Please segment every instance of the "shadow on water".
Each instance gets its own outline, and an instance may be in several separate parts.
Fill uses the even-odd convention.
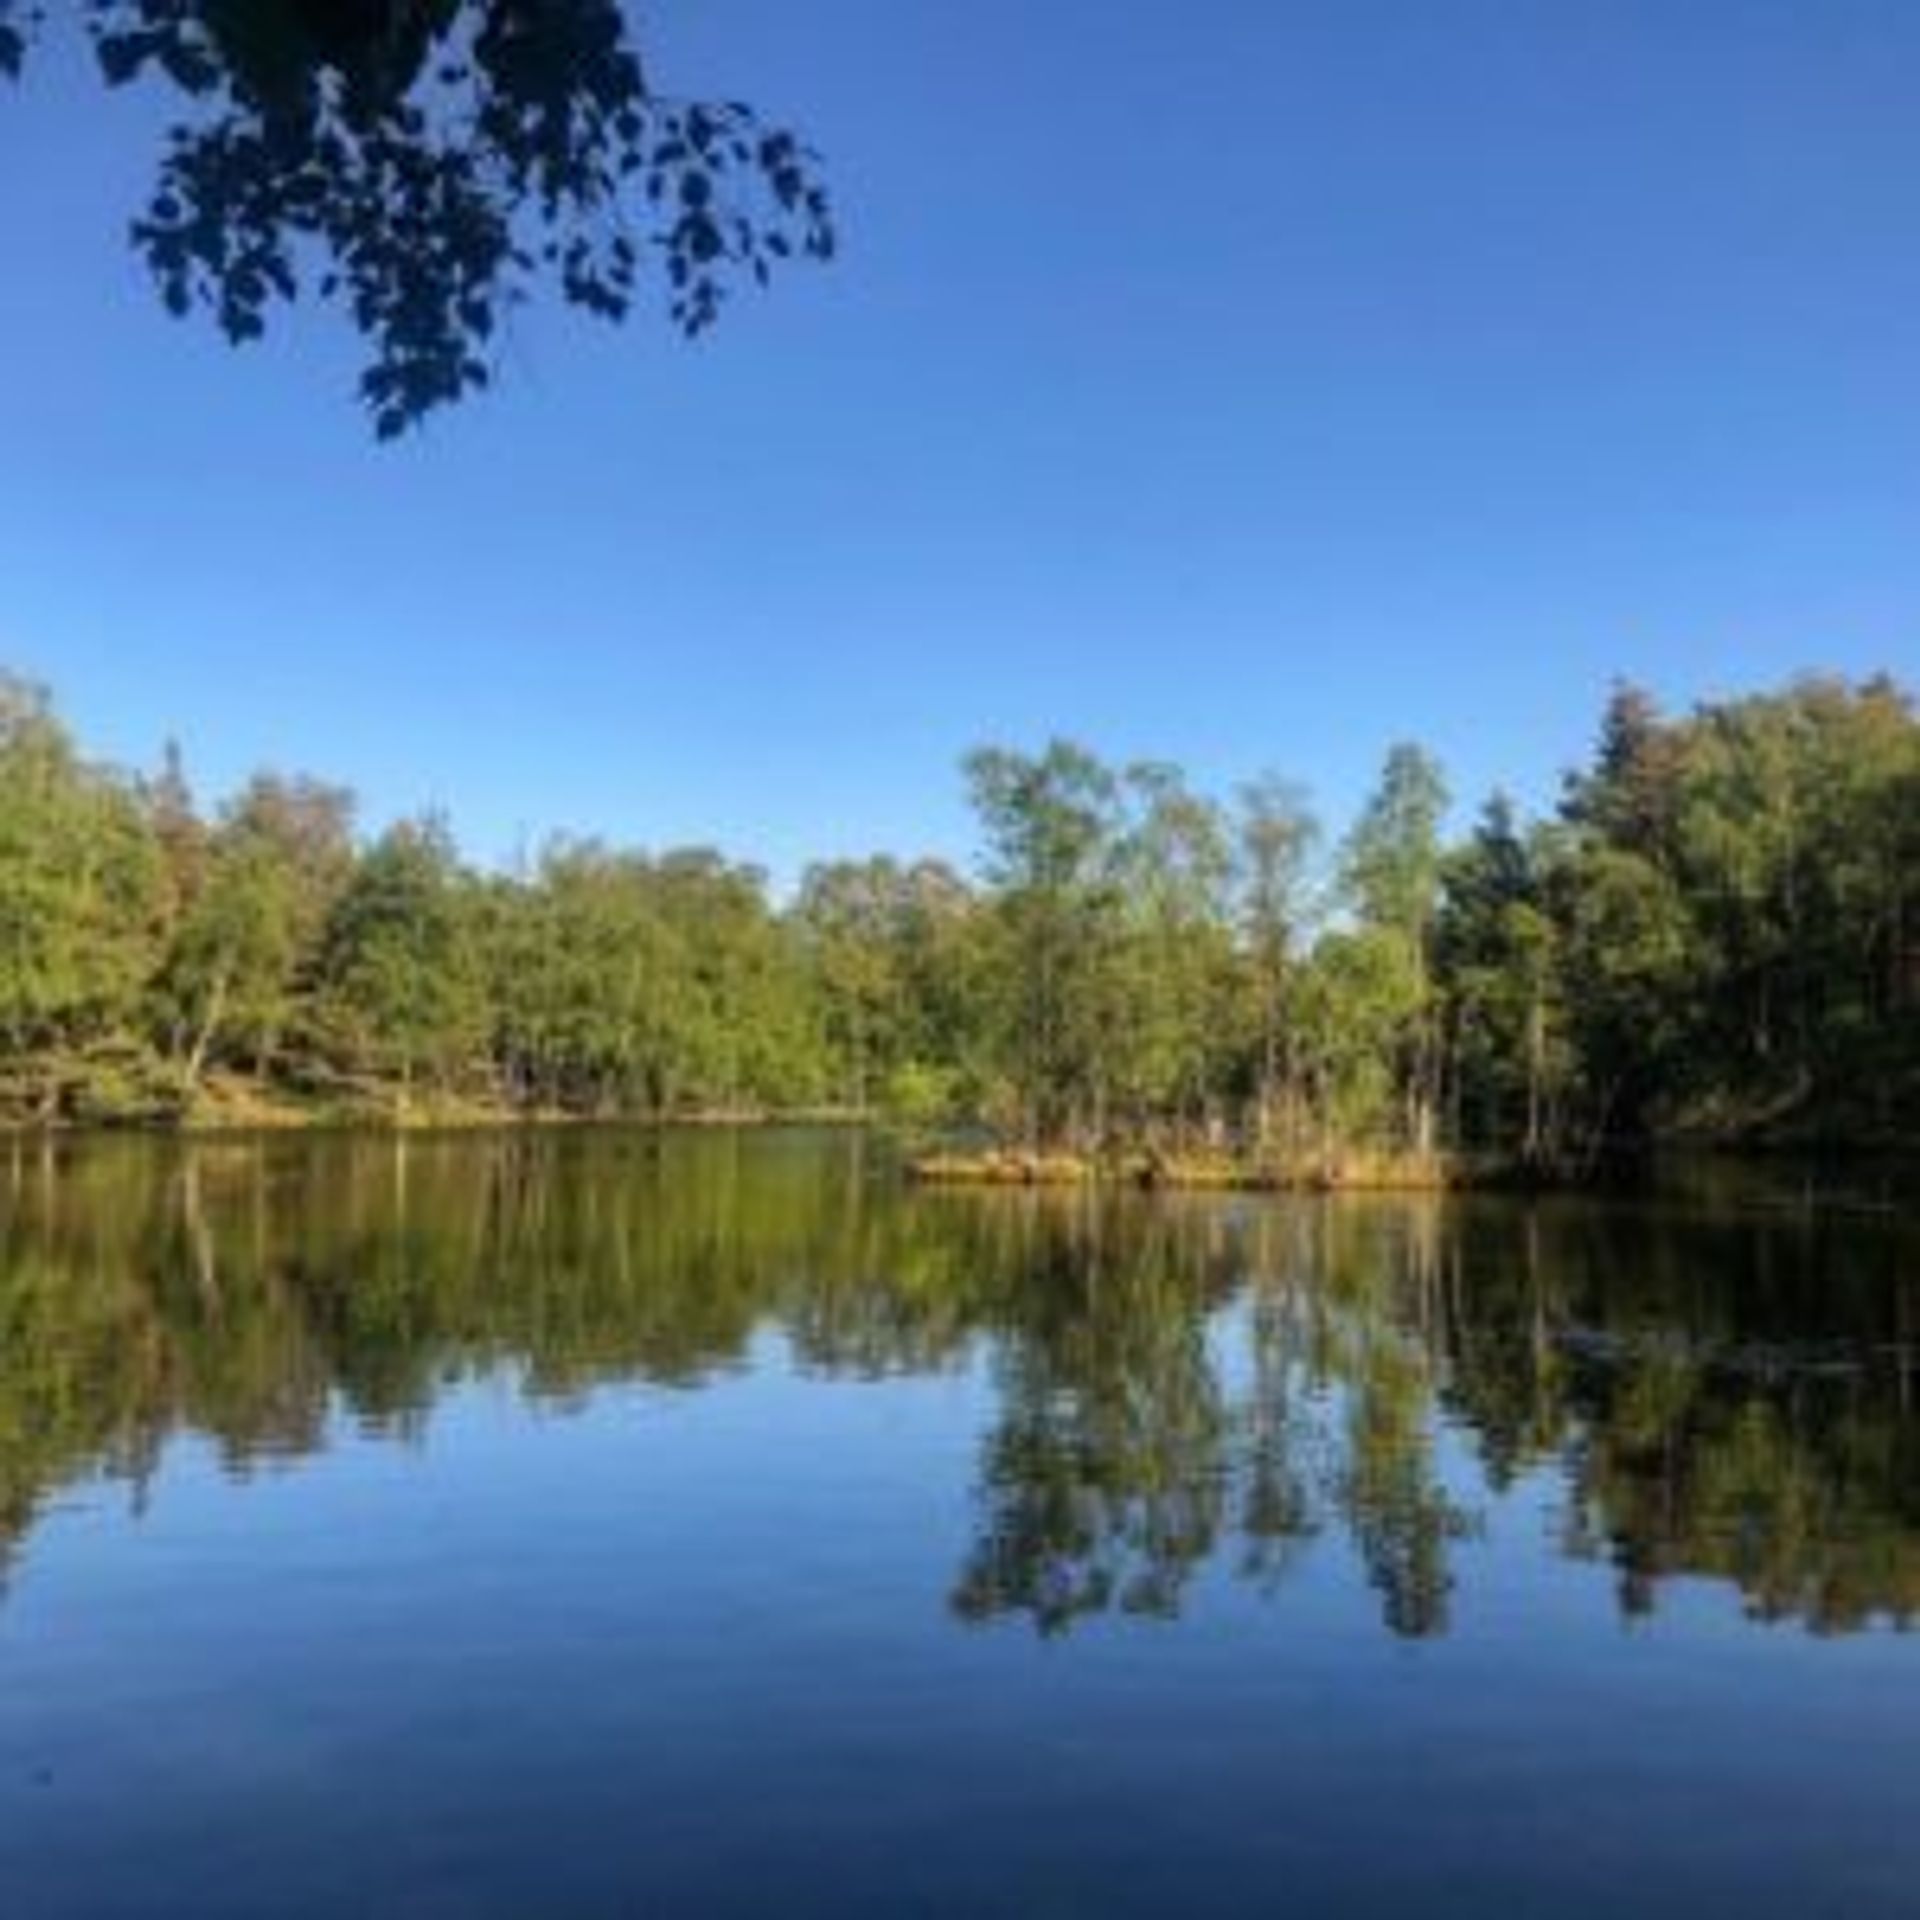
[[[65,1485],[105,1474],[143,1498],[172,1435],[206,1436],[235,1476],[324,1448],[343,1427],[404,1439],[425,1430],[439,1398],[464,1381],[506,1375],[534,1401],[563,1406],[614,1382],[698,1388],[750,1363],[755,1334],[777,1332],[800,1374],[878,1377],[980,1368],[991,1387],[949,1605],[961,1621],[1013,1618],[1052,1634],[1104,1613],[1174,1617],[1208,1568],[1277,1592],[1301,1557],[1330,1535],[1350,1545],[1394,1634],[1443,1634],[1458,1600],[1452,1562],[1492,1505],[1530,1474],[1555,1479],[1558,1550],[1609,1569],[1625,1613],[1644,1614],[1676,1575],[1731,1583],[1753,1615],[1837,1633],[1920,1611],[1920,1252],[1913,1217],[1896,1209],[1800,1206],[1698,1184],[1646,1202],[1224,1199],[914,1191],[858,1136],[585,1132],[469,1138],[18,1142],[0,1160],[0,1567],[31,1553],[35,1520]]]

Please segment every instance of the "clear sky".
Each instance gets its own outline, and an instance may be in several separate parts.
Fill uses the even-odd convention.
[[[1500,779],[1538,800],[1588,744],[1609,677],[1626,672],[1677,703],[1819,667],[1920,676],[1920,14],[1912,0],[1187,0],[1180,7],[1085,0],[658,0],[648,10],[652,74],[672,91],[748,97],[824,149],[847,243],[841,263],[748,299],[697,349],[648,324],[610,333],[549,309],[516,321],[502,389],[397,448],[375,449],[349,399],[352,343],[321,313],[243,355],[163,316],[120,236],[154,159],[151,113],[91,87],[57,54],[0,111],[0,660],[50,682],[82,736],[112,757],[149,763],[170,732],[212,793],[266,761],[349,780],[373,821],[433,803],[483,859],[565,825],[650,844],[711,839],[787,874],[807,853],[969,846],[956,760],[968,744],[1069,733],[1112,755],[1176,758],[1214,786],[1275,766],[1344,816],[1396,735],[1429,742],[1469,800]]]

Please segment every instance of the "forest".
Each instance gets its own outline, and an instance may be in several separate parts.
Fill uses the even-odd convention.
[[[1493,1151],[1539,1167],[1572,1164],[1607,1143],[1671,1136],[1864,1143],[1910,1139],[1920,1118],[1920,728],[1910,692],[1883,675],[1857,683],[1819,677],[1670,714],[1625,682],[1607,700],[1590,755],[1542,818],[1494,793],[1457,832],[1444,770],[1417,744],[1394,745],[1356,818],[1330,835],[1299,788],[1272,774],[1212,797],[1167,763],[1112,765],[1073,742],[974,751],[962,768],[981,841],[972,869],[890,855],[812,865],[785,894],[759,869],[707,847],[645,850],[561,837],[509,871],[472,864],[432,814],[361,832],[350,792],[307,775],[264,770],[217,804],[201,805],[175,750],[150,772],[90,760],[41,688],[9,676],[0,687],[0,1112],[10,1123],[230,1125],[601,1117],[885,1116],[916,1127],[973,1127],[1023,1148],[1209,1145],[1290,1160],[1349,1152]]]

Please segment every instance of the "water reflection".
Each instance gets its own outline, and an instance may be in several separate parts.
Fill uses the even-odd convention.
[[[1191,1200],[910,1192],[870,1144],[852,1136],[581,1134],[464,1140],[18,1143],[0,1165],[0,1576],[61,1488],[101,1472],[144,1494],[170,1435],[209,1436],[234,1474],[323,1447],[342,1420],[401,1439],[421,1431],[452,1384],[507,1372],[537,1401],[564,1404],[613,1381],[693,1387],[750,1364],[755,1333],[776,1330],[799,1371],[873,1377],[980,1368],[991,1385],[976,1461],[971,1538],[957,1539],[949,1605],[963,1621],[1015,1618],[1051,1634],[1107,1612],[1173,1617],[1209,1570],[1282,1594],[1291,1568],[1330,1537],[1350,1545],[1392,1633],[1431,1636],[1448,1627],[1459,1547],[1527,1476],[1554,1479],[1561,1550],[1610,1569],[1625,1613],[1645,1614],[1674,1575],[1731,1582],[1754,1615],[1837,1633],[1920,1609],[1920,1422],[1913,1401],[1920,1267],[1910,1220],[1723,1206]]]

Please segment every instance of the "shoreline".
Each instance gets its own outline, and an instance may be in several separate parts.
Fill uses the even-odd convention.
[[[1639,1163],[1678,1153],[1758,1166],[1774,1160],[1872,1164],[1920,1156],[1920,1142],[1908,1137],[1711,1135],[1690,1129],[1610,1145],[1579,1160],[1532,1161],[1520,1154],[1474,1149],[1438,1149],[1426,1154],[1356,1148],[1293,1157],[1214,1151],[1184,1153],[1124,1146],[1088,1153],[1007,1147],[931,1146],[882,1112],[833,1106],[716,1108],[654,1113],[509,1107],[455,1098],[405,1102],[344,1101],[304,1103],[227,1098],[202,1104],[198,1111],[46,1118],[0,1117],[0,1138],[13,1144],[109,1138],[191,1141],[289,1136],[391,1138],[628,1129],[653,1132],[746,1132],[809,1128],[875,1132],[895,1146],[902,1175],[910,1184],[954,1188],[1130,1188],[1140,1191],[1247,1193],[1576,1193],[1608,1188]]]
[[[389,1105],[346,1103],[308,1107],[282,1103],[227,1104],[197,1112],[44,1118],[0,1117],[0,1138],[12,1140],[98,1138],[200,1139],[252,1135],[363,1135],[371,1137],[417,1133],[501,1133],[615,1127],[724,1131],[800,1127],[862,1128],[878,1124],[876,1115],[837,1108],[719,1109],[661,1113],[617,1112],[586,1113],[544,1108],[517,1109],[453,1100]]]
[[[1284,1160],[1225,1154],[1177,1155],[1124,1150],[1095,1155],[992,1149],[970,1153],[939,1151],[910,1156],[903,1162],[908,1178],[922,1185],[1008,1187],[1129,1186],[1144,1191],[1275,1193],[1284,1192],[1441,1192],[1562,1189],[1586,1184],[1572,1169],[1529,1165],[1515,1156],[1447,1151],[1419,1154],[1352,1151]]]

